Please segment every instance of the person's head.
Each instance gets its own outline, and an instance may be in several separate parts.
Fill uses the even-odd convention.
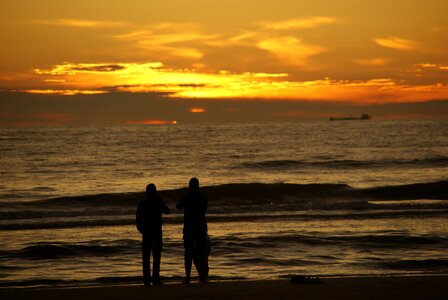
[[[147,185],[146,188],[146,194],[152,194],[156,192],[156,188],[155,184],[151,183]]]
[[[199,187],[199,180],[196,178],[194,177],[190,179],[189,184],[189,188],[192,189],[198,189]]]

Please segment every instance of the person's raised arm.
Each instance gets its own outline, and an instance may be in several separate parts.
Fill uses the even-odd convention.
[[[161,209],[163,214],[170,214],[171,211],[167,205],[160,199],[161,205]]]
[[[177,204],[176,207],[178,210],[182,210],[184,208],[185,196],[181,198]]]

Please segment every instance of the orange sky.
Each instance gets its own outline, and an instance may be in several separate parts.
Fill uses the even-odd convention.
[[[166,92],[169,98],[231,99],[236,98],[349,102],[358,104],[416,102],[448,98],[448,2],[443,0],[414,1],[394,0],[359,1],[351,0],[332,1],[256,0],[193,0],[116,1],[58,0],[1,0],[0,5],[0,89],[4,91],[64,95],[124,92]]]

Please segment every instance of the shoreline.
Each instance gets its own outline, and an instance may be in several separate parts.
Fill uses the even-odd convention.
[[[276,298],[283,299],[412,299],[445,299],[448,295],[448,275],[408,275],[404,276],[352,277],[322,277],[322,283],[292,283],[288,280],[251,280],[213,281],[207,284],[194,283],[187,285],[169,282],[162,286],[146,287],[140,284],[131,284],[108,286],[66,287],[15,289],[0,290],[1,299],[62,299],[66,300],[83,298],[88,299],[142,299],[157,298],[169,300],[174,299],[195,299],[199,298],[212,299],[255,299],[259,300]]]

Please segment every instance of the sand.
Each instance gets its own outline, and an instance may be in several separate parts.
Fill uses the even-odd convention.
[[[78,300],[93,299],[161,299],[167,300],[174,299],[255,299],[259,300],[270,299],[280,300],[285,299],[405,299],[448,299],[448,276],[405,276],[401,277],[322,278],[323,284],[293,284],[286,280],[254,281],[211,282],[207,284],[194,283],[187,285],[172,283],[154,287],[146,287],[139,285],[116,286],[106,287],[25,289],[17,290],[0,290],[0,299],[62,299],[67,300],[74,299]]]

